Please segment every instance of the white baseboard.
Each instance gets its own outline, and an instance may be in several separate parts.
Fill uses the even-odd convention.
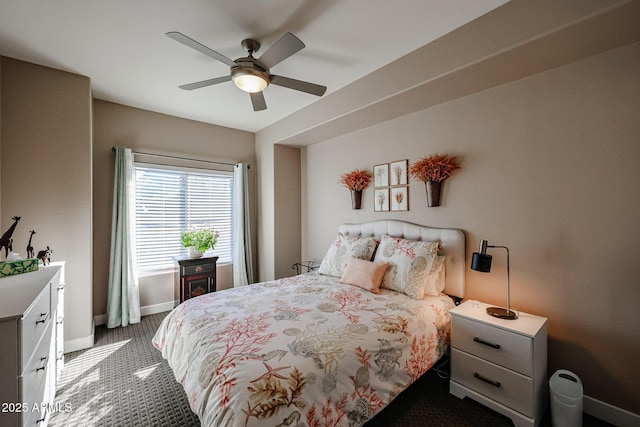
[[[149,306],[141,307],[140,312],[141,312],[141,316],[145,316],[169,311],[178,305],[179,301],[175,301],[171,302],[167,302],[153,305]]]
[[[94,334],[92,333],[91,335],[84,337],[64,341],[64,354],[85,349],[93,347],[94,343]],[[95,329],[95,321],[91,330],[94,331]]]
[[[158,313],[169,311],[173,309],[180,302],[176,301],[146,306],[140,308],[140,312],[141,316],[145,316]],[[103,325],[107,323],[107,318],[106,314],[94,316],[95,326]]]
[[[583,407],[584,413],[597,418],[613,425],[621,427],[625,427],[640,426],[640,415],[636,414],[587,396],[583,396]]]

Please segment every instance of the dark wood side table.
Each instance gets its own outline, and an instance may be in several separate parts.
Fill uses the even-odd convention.
[[[174,258],[178,266],[176,273],[176,279],[180,294],[179,297],[180,304],[186,300],[197,296],[216,291],[216,264],[219,257],[215,256],[213,257],[191,258],[186,258],[180,257]]]

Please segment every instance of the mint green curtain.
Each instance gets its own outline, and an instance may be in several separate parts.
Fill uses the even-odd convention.
[[[248,184],[248,173],[249,165],[242,163],[237,163],[234,169],[234,184],[233,201],[234,207],[233,211],[234,215],[234,237],[233,248],[234,252],[233,261],[233,279],[234,287],[245,286],[254,282],[251,249]]]
[[[137,274],[135,270],[135,184],[133,172],[133,154],[130,148],[122,147],[115,147],[115,171],[113,205],[110,258],[107,309],[107,327],[112,328],[140,322],[139,288]]]

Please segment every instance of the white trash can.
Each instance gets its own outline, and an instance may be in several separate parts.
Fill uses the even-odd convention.
[[[567,370],[557,370],[549,380],[551,408],[552,427],[581,427],[583,415],[583,386],[579,377],[575,374]]]

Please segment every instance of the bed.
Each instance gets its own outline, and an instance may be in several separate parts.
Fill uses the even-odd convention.
[[[198,415],[203,426],[362,426],[437,362],[449,346],[450,310],[455,306],[452,297],[464,297],[465,238],[461,230],[432,228],[399,221],[375,221],[361,224],[346,224],[341,226],[318,271],[209,294],[187,300],[168,314],[153,338],[153,345],[161,351],[187,395],[191,409]]]

